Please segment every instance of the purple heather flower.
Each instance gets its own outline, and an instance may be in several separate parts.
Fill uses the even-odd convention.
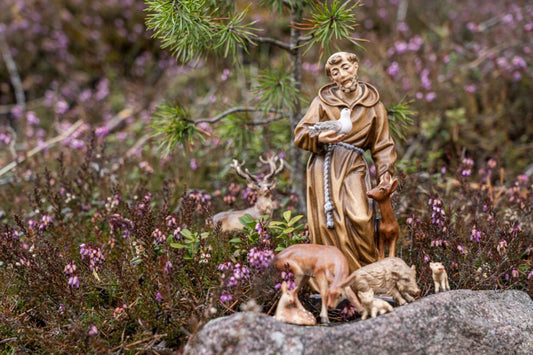
[[[387,68],[387,72],[391,77],[395,78],[398,74],[400,69],[399,64],[395,61],[393,62],[392,62],[390,66]]]
[[[484,236],[484,233],[476,229],[475,225],[472,229],[470,239],[470,241],[475,241],[479,243],[482,236]]]
[[[65,266],[64,271],[64,273],[68,276],[72,275],[73,274],[77,271],[77,268],[73,261],[71,262]]]
[[[52,217],[48,215],[43,215],[40,222],[39,227],[38,225],[39,230],[44,231],[49,227],[52,222]]]
[[[97,335],[98,334],[98,330],[96,326],[94,325],[92,325],[89,330],[88,334],[91,336]]]
[[[223,82],[227,80],[231,75],[231,71],[229,69],[225,68],[222,73],[221,77],[221,81],[223,81]]]
[[[98,137],[105,137],[109,132],[109,127],[105,126],[100,126],[95,129],[95,135]]]
[[[88,247],[84,244],[80,244],[80,255],[82,256],[82,260],[89,259],[89,266],[91,270],[98,271],[100,267],[101,263],[102,265],[105,260],[105,257],[99,248],[92,248]]]
[[[60,304],[58,308],[58,312],[60,312],[60,313],[64,311],[65,309],[65,308],[64,304]]]
[[[436,93],[434,92],[430,92],[426,94],[425,99],[427,102],[431,102],[435,100],[437,97]]]
[[[429,263],[430,259],[427,255],[424,255],[424,261],[427,263]]]
[[[168,215],[165,220],[166,222],[167,227],[171,228],[175,228],[177,223],[176,218],[174,216],[170,215]]]
[[[190,160],[190,169],[194,171],[197,170],[198,166],[196,161],[194,158]]]
[[[152,232],[152,236],[158,244],[162,244],[166,239],[166,235],[163,233],[162,233],[160,229],[156,229]]]
[[[37,125],[41,122],[34,111],[28,111],[26,114],[26,120],[29,125]]]
[[[173,235],[174,239],[176,240],[180,240],[182,238],[181,231],[181,227],[178,227],[174,230]]]
[[[247,261],[249,265],[258,270],[263,270],[267,268],[270,264],[274,257],[274,253],[271,249],[264,250],[260,250],[257,248],[252,248],[247,255]]]
[[[431,89],[431,80],[429,79],[429,75],[430,73],[428,69],[424,69],[420,75],[420,80],[423,88],[427,90]]]
[[[533,268],[528,274],[527,278],[528,280],[533,278]]]
[[[519,271],[515,269],[513,269],[511,273],[512,277],[517,278],[519,277]]]
[[[457,248],[460,253],[463,254],[465,253],[465,250],[463,246],[462,245],[458,245]]]
[[[71,276],[68,281],[68,285],[72,288],[76,288],[75,289],[79,288],[79,280],[78,276],[74,275],[75,276]]]
[[[165,264],[164,270],[165,274],[169,274],[173,266],[171,262],[169,261],[168,260]]]
[[[157,292],[156,297],[155,297],[157,302],[161,303],[163,299],[161,293],[159,292]]]
[[[232,295],[227,292],[228,291],[223,291],[220,297],[220,301],[223,303],[225,303],[231,301],[233,299]]]

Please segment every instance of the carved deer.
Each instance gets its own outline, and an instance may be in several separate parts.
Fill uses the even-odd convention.
[[[308,281],[310,277],[314,277],[320,293],[322,301],[321,311],[320,315],[322,323],[329,323],[328,312],[328,308],[334,309],[345,296],[349,299],[352,304],[356,307],[358,311],[362,311],[363,308],[356,296],[349,285],[341,286],[347,278],[349,273],[349,267],[346,258],[340,250],[334,246],[330,246],[313,244],[297,244],[289,247],[280,252],[274,259],[273,264],[278,270],[284,270],[287,266],[293,274],[295,278],[296,290]],[[303,306],[298,302],[298,307],[303,309]]]
[[[396,244],[399,237],[399,226],[394,214],[390,198],[391,194],[395,191],[398,186],[398,180],[385,179],[377,186],[371,190],[367,191],[367,195],[378,202],[380,209],[382,218],[379,224],[378,231],[378,260],[382,260],[385,256],[385,246],[389,246],[389,257],[395,257],[395,252]]]
[[[247,209],[221,212],[213,216],[213,220],[214,224],[221,223],[221,227],[223,231],[228,231],[243,228],[243,224],[238,220],[246,214],[250,214],[253,218],[257,219],[265,215],[271,215],[273,210],[272,190],[276,184],[275,176],[279,174],[283,169],[284,165],[282,160],[277,156],[272,156],[266,159],[260,158],[261,163],[269,167],[269,172],[261,179],[249,172],[248,169],[242,169],[245,162],[239,164],[237,160],[233,160],[231,165],[239,176],[245,179],[251,189],[257,192],[257,200],[254,206]]]
[[[277,306],[274,318],[280,321],[287,323],[301,325],[316,325],[316,319],[311,312],[307,311],[301,304],[298,298],[297,293],[298,289],[289,290],[287,283],[284,280],[281,285],[281,289],[282,293]]]

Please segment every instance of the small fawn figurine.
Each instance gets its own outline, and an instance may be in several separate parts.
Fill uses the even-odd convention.
[[[378,314],[381,315],[385,313],[393,311],[393,307],[389,303],[384,300],[378,298],[374,298],[374,293],[372,289],[367,290],[369,291],[360,291],[357,293],[362,305],[364,309],[363,310],[361,319],[366,320],[370,314],[371,318],[375,318]]]
[[[450,290],[447,273],[442,263],[440,262],[430,262],[430,267],[432,271],[432,275],[434,283],[435,289],[435,293],[438,293],[442,291],[446,291]]]
[[[343,253],[335,246],[331,246],[312,244],[297,244],[289,247],[277,254],[273,261],[273,265],[279,270],[283,270],[287,266],[293,274],[295,278],[296,289],[298,289],[308,281],[310,277],[314,277],[320,293],[322,301],[321,311],[320,315],[322,323],[329,323],[328,312],[328,308],[334,309],[339,303],[346,296],[359,312],[363,308],[349,285],[340,286],[348,276],[349,272],[349,268],[347,260]],[[299,307],[303,308],[300,303]]]
[[[390,198],[391,194],[395,191],[398,186],[398,180],[396,179],[390,181],[390,180],[384,180],[377,186],[374,189],[367,191],[367,195],[378,202],[380,209],[382,218],[379,224],[378,231],[378,260],[382,260],[385,256],[385,246],[388,245],[389,249],[389,257],[394,257],[396,245],[399,235],[399,225],[394,215]]]
[[[274,318],[280,321],[287,323],[299,325],[316,325],[316,319],[311,312],[307,311],[301,304],[297,295],[297,287],[290,291],[287,284],[284,280],[281,285],[281,289],[282,293],[275,312]]]
[[[251,215],[254,219],[258,219],[262,216],[266,215],[271,216],[273,209],[273,201],[271,193],[276,184],[275,176],[279,174],[283,169],[283,160],[280,160],[278,156],[272,156],[266,159],[259,158],[261,162],[269,167],[269,172],[261,179],[252,174],[246,168],[243,172],[242,167],[245,162],[239,164],[237,160],[233,160],[232,166],[239,176],[245,178],[250,188],[257,192],[257,201],[254,206],[247,209],[241,210],[220,212],[213,216],[213,224],[221,223],[221,227],[223,231],[229,231],[243,228],[243,224],[238,220],[246,214]],[[279,166],[277,165],[279,161]]]

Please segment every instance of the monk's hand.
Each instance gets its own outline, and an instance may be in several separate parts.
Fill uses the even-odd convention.
[[[336,143],[340,142],[345,138],[346,134],[342,134],[336,135],[338,133],[335,131],[331,130],[329,131],[325,131],[320,133],[318,137],[318,141],[321,143],[325,144],[330,143]]]

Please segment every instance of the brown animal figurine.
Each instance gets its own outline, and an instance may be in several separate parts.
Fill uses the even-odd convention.
[[[381,315],[385,313],[393,311],[393,307],[389,303],[382,299],[374,298],[374,293],[372,289],[367,290],[369,291],[361,291],[357,294],[364,309],[362,314],[361,320],[366,320],[370,313],[371,318],[375,318],[378,314]]]
[[[316,325],[316,319],[311,312],[308,311],[303,307],[298,299],[297,292],[297,287],[290,291],[287,284],[284,280],[281,285],[281,289],[282,293],[275,312],[274,318],[280,321],[287,323],[299,325]]]
[[[333,246],[329,246],[313,244],[297,244],[289,247],[277,254],[274,259],[273,264],[277,269],[282,270],[287,266],[294,275],[295,279],[296,288],[299,289],[301,285],[308,281],[309,277],[314,277],[318,286],[322,301],[321,311],[320,315],[322,323],[329,323],[328,312],[328,308],[332,309],[336,307],[345,295],[360,312],[362,307],[355,294],[348,285],[340,286],[348,276],[349,272],[348,262],[342,252],[337,248]]]
[[[340,286],[341,288],[352,284],[356,292],[367,291],[371,289],[377,294],[387,294],[393,297],[396,302],[400,305],[414,301],[413,296],[419,295],[420,291],[416,283],[416,271],[414,265],[410,268],[402,259],[395,257],[389,257],[365,266],[353,272]]]
[[[438,262],[430,262],[430,267],[432,271],[432,275],[434,283],[435,289],[435,293],[438,293],[442,291],[446,291],[450,290],[447,273],[442,263]]]
[[[266,159],[260,157],[260,161],[269,167],[270,171],[261,179],[252,174],[246,168],[243,172],[242,167],[245,162],[239,164],[237,160],[233,160],[232,166],[238,175],[246,179],[249,187],[253,190],[257,192],[257,201],[254,206],[243,210],[229,211],[221,212],[213,216],[213,224],[221,223],[221,227],[223,231],[229,231],[242,228],[243,226],[239,219],[246,214],[250,214],[253,218],[258,219],[262,216],[266,215],[271,216],[273,209],[273,203],[271,192],[276,185],[275,176],[283,170],[283,159],[280,163],[278,168],[277,164],[280,160],[278,156],[272,156]]]
[[[390,198],[391,194],[395,191],[398,186],[398,179],[391,180],[384,180],[377,186],[371,190],[367,191],[367,195],[378,202],[380,209],[382,218],[379,224],[378,231],[378,260],[382,260],[385,256],[385,246],[389,246],[389,257],[394,257],[396,245],[399,235],[399,225],[394,215]]]

